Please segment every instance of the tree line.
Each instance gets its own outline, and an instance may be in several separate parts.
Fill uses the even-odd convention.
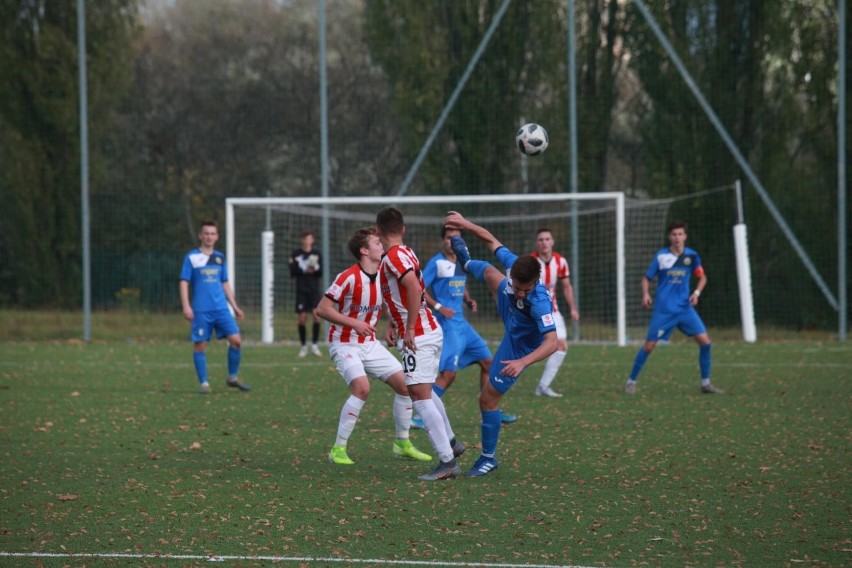
[[[320,195],[319,39],[316,1],[236,0],[86,0],[93,248],[105,271],[142,250],[171,256],[193,245],[200,218],[222,219],[226,196]],[[837,88],[837,13],[834,0],[672,0],[650,6],[659,24],[828,282],[836,282]],[[78,307],[81,261],[76,26],[75,2],[0,1],[2,92],[0,99],[0,259],[0,305],[30,307]],[[503,2],[494,1],[338,0],[327,4],[330,189],[332,195],[391,195],[396,191]],[[635,6],[631,2],[576,0],[579,189],[583,191],[621,190],[638,197],[669,197],[727,184],[743,175]],[[566,2],[512,2],[420,169],[408,194],[557,192],[569,190]],[[750,228],[753,269],[759,282],[758,312],[775,313],[775,302],[788,304],[779,324],[832,326],[835,318],[755,194],[746,188],[745,207]],[[519,178],[520,159],[511,142],[520,120],[541,122],[551,133],[550,150],[538,160],[529,160],[525,184]],[[731,223],[729,214],[702,219],[702,224]],[[702,229],[696,226],[690,237],[701,243]]]

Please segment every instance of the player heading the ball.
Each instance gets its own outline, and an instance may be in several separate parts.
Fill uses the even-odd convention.
[[[458,212],[450,211],[444,221],[446,226],[468,231],[487,245],[504,267],[509,268],[509,277],[486,261],[471,259],[467,245],[460,236],[453,236],[451,241],[458,260],[465,270],[479,280],[486,283],[495,299],[505,330],[504,336],[495,354],[489,372],[489,379],[480,393],[482,453],[466,475],[473,477],[486,476],[499,467],[496,452],[501,424],[499,401],[512,387],[527,367],[550,356],[557,348],[557,339],[550,294],[540,280],[540,263],[531,254],[515,255],[489,231],[465,218]]]

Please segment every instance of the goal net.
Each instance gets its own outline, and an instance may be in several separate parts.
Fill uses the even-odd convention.
[[[323,286],[356,261],[347,250],[347,241],[355,228],[374,225],[376,212],[387,204],[400,208],[405,216],[407,244],[413,247],[423,265],[441,250],[441,224],[447,211],[456,210],[485,227],[516,254],[534,251],[536,230],[545,226],[553,232],[556,250],[568,259],[581,319],[572,329],[568,307],[560,291],[559,303],[574,340],[625,345],[632,328],[641,328],[639,338],[647,324],[647,314],[636,308],[642,299],[631,298],[652,254],[660,248],[668,205],[626,200],[622,192],[472,196],[308,198],[231,198],[226,201],[226,253],[231,283],[246,317],[241,323],[242,336],[249,341],[295,341],[297,337],[294,282],[289,273],[288,257],[300,246],[300,234],[308,228],[316,234],[316,246],[323,254]],[[504,331],[494,303],[484,284],[468,278],[469,293],[478,301],[479,312],[465,315],[485,339],[498,342]],[[487,248],[472,237],[467,239],[473,257],[499,264]]]

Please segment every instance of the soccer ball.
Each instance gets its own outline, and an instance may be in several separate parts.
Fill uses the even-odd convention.
[[[546,130],[541,126],[535,123],[529,123],[522,126],[518,131],[516,135],[516,141],[519,151],[523,154],[530,156],[538,155],[544,152],[548,146],[548,136]]]

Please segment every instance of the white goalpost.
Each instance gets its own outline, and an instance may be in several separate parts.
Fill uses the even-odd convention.
[[[336,274],[355,262],[346,247],[349,236],[355,228],[374,224],[376,211],[391,204],[403,210],[406,222],[406,242],[414,248],[423,265],[440,250],[442,221],[447,211],[456,210],[490,230],[516,254],[533,252],[536,229],[546,226],[554,233],[557,250],[567,257],[574,277],[572,281],[583,318],[580,325],[581,340],[625,345],[628,341],[626,298],[626,227],[625,196],[621,191],[596,193],[320,198],[227,198],[226,203],[226,253],[230,282],[247,317],[241,325],[244,337],[268,343],[293,337],[293,330],[276,323],[288,320],[283,314],[291,313],[295,294],[288,266],[289,254],[299,246],[299,235],[305,228],[315,231],[318,248],[324,242],[328,244],[329,258],[323,258],[324,284],[328,283]],[[467,285],[478,300],[478,314],[465,314],[486,339],[497,341],[502,334],[502,327],[489,292],[471,277]],[[467,239],[474,257],[500,264],[480,243]],[[579,259],[571,259],[571,227],[575,222],[579,227]],[[324,216],[328,226],[327,235],[320,231]],[[567,311],[564,298],[560,297],[561,310]],[[643,225],[644,221],[637,219],[634,224]]]
[[[262,311],[261,329],[262,342],[267,344],[274,342],[274,329],[273,325],[274,319],[274,232],[270,230],[264,230],[261,234],[261,268],[262,272],[261,285]]]

